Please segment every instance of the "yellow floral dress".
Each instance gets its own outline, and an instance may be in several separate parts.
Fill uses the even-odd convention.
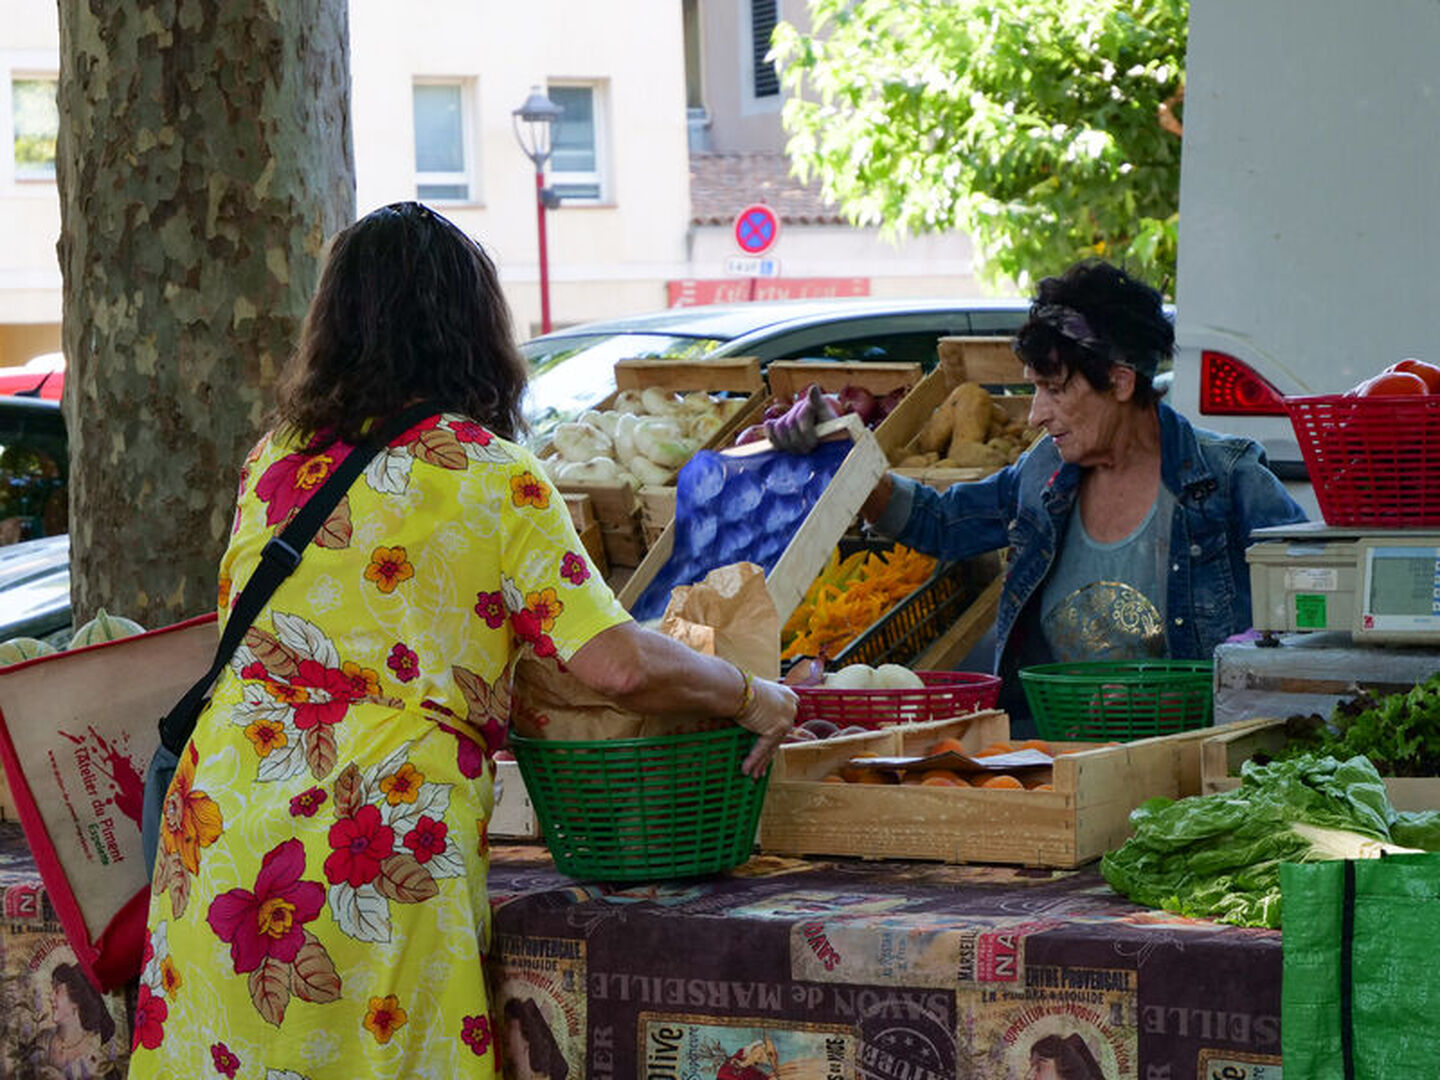
[[[568,514],[531,454],[462,416],[443,414],[423,421],[382,451],[353,485],[244,638],[186,749],[167,797],[134,1030],[131,1078],[493,1077],[497,1068],[482,964],[489,940],[487,824],[494,794],[491,755],[503,741],[509,716],[509,664],[521,646],[565,660],[596,633],[629,619],[586,559]],[[345,444],[296,446],[266,436],[244,463],[232,540],[221,566],[221,619],[258,561],[260,550],[351,449]]]

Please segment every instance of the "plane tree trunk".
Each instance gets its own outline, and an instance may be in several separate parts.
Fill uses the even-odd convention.
[[[217,565],[229,532],[240,461],[264,426],[272,383],[293,346],[317,275],[324,240],[354,217],[354,172],[349,119],[347,0],[289,0],[274,4],[235,4],[220,0],[88,0],[60,5],[60,123],[56,178],[62,206],[63,339],[68,368],[63,404],[70,442],[71,589],[77,626],[101,606],[155,628],[215,608]]]

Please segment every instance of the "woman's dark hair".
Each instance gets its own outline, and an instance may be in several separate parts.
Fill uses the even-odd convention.
[[[1173,354],[1174,332],[1158,291],[1101,259],[1089,259],[1073,264],[1062,275],[1041,279],[1026,322],[1018,331],[1013,345],[1018,356],[1040,376],[1069,378],[1079,371],[1096,390],[1104,391],[1111,386],[1110,365],[1125,364],[1137,373],[1134,399],[1138,405],[1150,405],[1161,396],[1152,383],[1160,361]]]
[[[303,325],[299,344],[280,381],[276,414],[279,425],[304,438],[318,434],[352,443],[359,441],[368,419],[390,417],[411,401],[425,399],[472,418],[506,439],[526,430],[519,403],[526,384],[526,367],[514,343],[510,315],[493,263],[478,244],[452,222],[417,202],[394,203],[368,214],[335,236]]]
[[[116,1024],[99,993],[76,964],[61,963],[52,970],[52,983],[56,986],[63,986],[71,1000],[75,1004],[79,1021],[83,1029],[99,1035],[102,1043],[107,1043],[114,1037]]]
[[[512,997],[507,1000],[504,1009],[505,1019],[517,1022],[529,1049],[529,1066],[532,1071],[547,1076],[552,1080],[565,1080],[569,1067],[543,1014],[533,999]]]
[[[1103,1072],[1083,1037],[1076,1033],[1065,1037],[1052,1034],[1041,1038],[1031,1047],[1031,1058],[1040,1057],[1054,1062],[1059,1076],[1066,1080],[1105,1080]]]

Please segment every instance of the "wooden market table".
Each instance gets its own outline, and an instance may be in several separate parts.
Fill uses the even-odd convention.
[[[1092,867],[1061,871],[906,862],[815,861],[759,856],[726,877],[663,884],[603,885],[577,882],[557,872],[542,845],[496,843],[490,877],[495,933],[488,962],[497,1019],[524,1013],[534,1041],[549,1041],[568,1064],[568,1079],[698,1076],[738,1080],[854,1078],[858,1080],[1019,1080],[1027,1075],[1032,1049],[1075,1035],[1083,1039],[1107,1080],[1272,1080],[1279,1075],[1280,933],[1227,927],[1138,908],[1117,897]],[[17,825],[0,823],[0,1075],[29,1076],[53,996],[51,972],[72,960]],[[121,994],[105,1001],[118,1022],[107,1051],[120,1072],[129,1040]]]

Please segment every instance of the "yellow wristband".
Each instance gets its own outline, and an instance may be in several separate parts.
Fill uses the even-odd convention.
[[[741,674],[744,684],[742,702],[740,706],[732,715],[736,717],[743,716],[755,699],[754,681],[751,674],[732,663],[736,671]]]

